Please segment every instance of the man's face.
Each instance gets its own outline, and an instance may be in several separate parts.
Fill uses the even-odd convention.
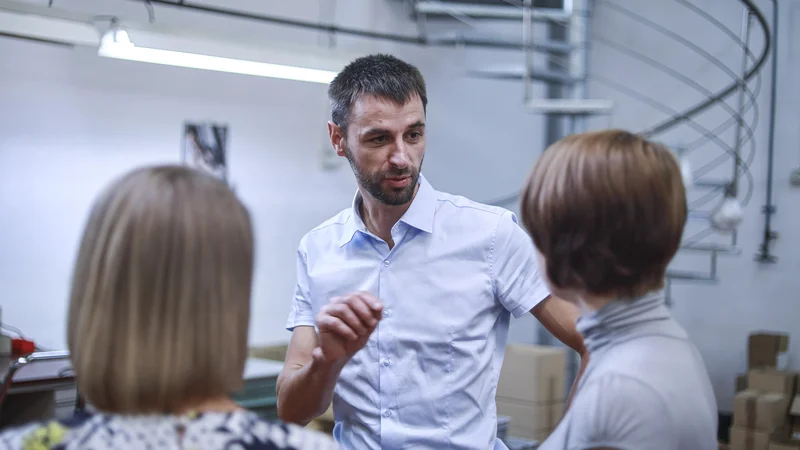
[[[346,138],[335,125],[329,124],[333,144],[339,155],[347,158],[361,187],[380,202],[389,205],[401,205],[409,203],[414,196],[425,152],[425,112],[420,98],[415,96],[403,106],[388,100],[373,96],[362,96],[352,106]]]

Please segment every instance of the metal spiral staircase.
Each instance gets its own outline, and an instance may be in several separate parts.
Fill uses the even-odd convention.
[[[708,271],[686,271],[669,268],[666,289],[667,302],[671,304],[671,287],[674,280],[716,282],[718,255],[739,255],[736,229],[722,237],[712,225],[711,216],[725,201],[735,199],[744,207],[752,198],[754,185],[750,168],[756,153],[754,130],[759,119],[757,99],[761,89],[761,73],[776,36],[761,11],[752,0],[739,0],[743,10],[742,27],[738,34],[707,12],[687,0],[672,0],[690,14],[699,18],[741,49],[741,66],[731,68],[705,48],[670,29],[670,24],[637,13],[611,0],[415,0],[412,5],[422,38],[432,41],[454,40],[465,45],[522,49],[522,60],[514,66],[490,67],[469,70],[470,76],[521,81],[523,100],[531,114],[545,115],[545,146],[568,134],[589,130],[591,118],[615,116],[615,103],[609,99],[588,98],[590,80],[612,92],[658,111],[665,118],[639,131],[649,138],[657,140],[690,130],[696,137],[688,143],[677,144],[664,140],[683,161],[693,152],[704,152],[707,161],[683,177],[693,180],[687,184],[690,214],[680,253],[707,255]],[[593,14],[600,9],[670,40],[674,45],[700,57],[726,74],[730,81],[723,86],[705,87],[689,75],[623,43],[612,40],[591,27]],[[637,65],[636,70],[645,76],[650,70],[665,75],[698,94],[696,102],[679,109],[669,106],[666,91],[660,97],[643,92],[616,80],[615,74],[590,71],[588,61],[593,45],[625,56]],[[772,238],[769,220],[774,211],[768,180],[765,233],[759,260],[770,261],[769,242]],[[498,33],[487,23],[499,20],[518,21],[521,32],[516,39]],[[433,35],[428,31],[432,20],[450,22],[455,30]],[[698,116],[715,109],[724,112],[724,119],[713,127]],[[708,174],[725,163],[732,166],[730,177],[722,180],[711,179]],[[540,326],[534,342],[555,345],[559,343]],[[764,39],[758,54],[752,49],[751,36],[754,31],[763,33]],[[520,195],[516,193],[489,203],[506,206],[517,203]],[[578,360],[574,357],[567,366],[568,386],[577,374]],[[547,98],[537,98],[532,94],[535,82],[546,85]],[[770,126],[769,170],[771,174],[773,130]],[[733,128],[733,139],[726,140],[721,137]],[[774,13],[773,24],[777,24],[777,4],[773,1]],[[774,124],[774,106],[769,119]],[[728,105],[729,100],[735,100],[735,106]],[[773,54],[773,88],[775,70]]]
[[[677,144],[665,141],[683,159],[693,152],[717,155],[692,171],[690,190],[690,222],[687,231],[681,250],[708,254],[708,271],[684,271],[671,269],[668,274],[668,291],[672,280],[717,281],[717,255],[735,255],[740,253],[735,229],[728,233],[728,243],[707,242],[708,237],[717,234],[710,222],[710,215],[727,199],[736,199],[743,207],[753,198],[753,178],[749,168],[756,154],[756,143],[753,135],[759,116],[757,100],[761,87],[761,73],[773,44],[770,28],[762,12],[752,0],[739,0],[743,10],[742,28],[738,33],[688,0],[671,0],[683,7],[685,14],[696,16],[741,48],[741,66],[731,68],[707,49],[671,30],[667,22],[639,14],[610,0],[418,0],[413,3],[414,16],[425,39],[434,41],[453,40],[469,45],[522,48],[521,62],[513,66],[482,67],[468,70],[470,76],[521,81],[523,88],[523,99],[530,113],[546,115],[546,145],[568,134],[588,130],[590,117],[599,115],[612,116],[616,113],[613,100],[588,98],[588,81],[602,85],[620,95],[644,104],[662,114],[665,119],[639,131],[655,141],[684,127],[698,136],[690,142]],[[591,27],[593,14],[600,9],[605,13],[618,15],[670,40],[675,45],[703,58],[729,76],[730,82],[724,86],[711,88],[703,86],[687,74],[625,44],[614,41]],[[593,46],[617,52],[634,62],[644,77],[650,71],[657,71],[681,83],[686,89],[695,91],[700,101],[680,109],[669,106],[665,98],[639,91],[615,80],[615,75],[589,71],[588,58]],[[521,38],[511,38],[492,30],[491,24],[499,20],[518,21]],[[718,125],[710,127],[697,117],[713,109],[723,111],[727,117]],[[710,172],[726,163],[733,165],[730,179],[718,180],[706,178]],[[453,30],[431,34],[428,30],[432,21],[453,23]],[[764,43],[757,55],[752,48],[751,36],[755,30],[764,34]],[[536,98],[532,93],[535,82],[547,85],[548,98]],[[507,206],[518,201],[518,194],[513,194],[490,203]],[[537,27],[548,29],[547,38],[536,37]],[[733,128],[734,138],[728,143],[721,136]],[[765,234],[764,258],[769,259],[768,241],[771,237]],[[769,217],[774,212],[769,204],[764,212]],[[736,106],[729,105],[728,100],[735,100]]]

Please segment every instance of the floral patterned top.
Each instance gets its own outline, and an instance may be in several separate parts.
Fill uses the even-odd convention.
[[[199,413],[182,416],[127,416],[107,414],[79,414],[69,419],[19,427],[0,433],[0,450],[152,450],[334,450],[338,448],[332,439],[322,434],[291,425],[267,421],[248,411],[239,411],[228,413]]]

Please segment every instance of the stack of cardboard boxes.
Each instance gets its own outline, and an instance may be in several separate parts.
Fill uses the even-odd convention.
[[[565,398],[566,360],[567,354],[565,349],[548,346],[513,344],[507,346],[504,360],[498,384],[496,400],[498,414],[510,417],[508,435],[519,438],[542,441],[549,435],[558,423],[563,413]]]
[[[800,401],[795,396],[797,392],[797,373],[780,369],[778,361],[780,354],[788,350],[789,336],[784,334],[758,332],[750,335],[748,349],[748,373],[737,378],[737,393],[734,399],[734,409],[733,424],[730,431],[730,450],[800,450],[800,436],[793,438],[793,426],[800,425],[800,420],[793,416],[795,409],[800,410]]]

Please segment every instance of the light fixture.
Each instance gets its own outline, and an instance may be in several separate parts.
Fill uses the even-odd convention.
[[[743,219],[744,212],[741,204],[736,197],[729,193],[726,193],[724,200],[712,213],[710,217],[711,226],[718,232],[724,234],[730,234],[740,225]]]
[[[681,156],[679,161],[681,174],[684,186],[688,190],[694,183],[694,179],[691,164],[687,156]]]
[[[186,52],[136,46],[130,40],[127,33],[118,27],[114,20],[111,28],[102,36],[98,52],[99,56],[117,59],[189,68],[264,77],[328,84],[333,80],[337,73],[333,71],[229,58]]]

